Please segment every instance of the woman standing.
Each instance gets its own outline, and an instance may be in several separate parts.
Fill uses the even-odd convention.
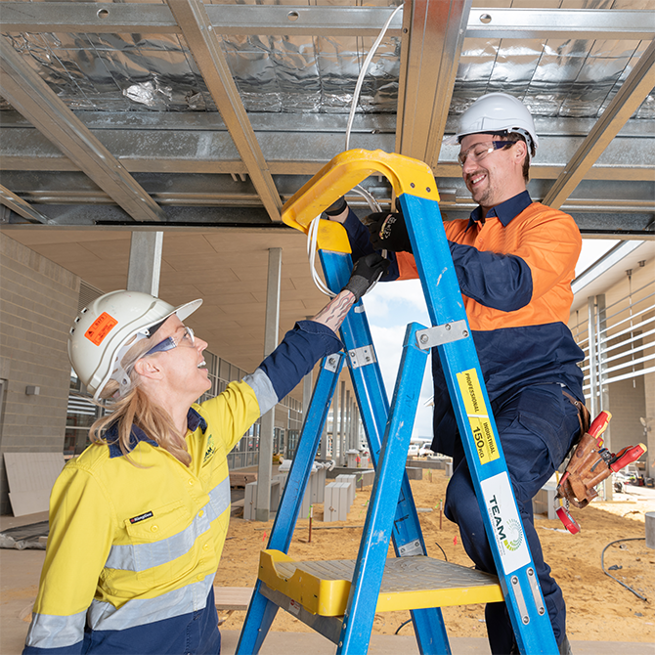
[[[147,294],[117,290],[100,297],[78,315],[69,335],[69,354],[74,370],[96,399],[115,398],[111,413],[91,427],[92,445],[66,466],[54,486],[51,497],[48,547],[24,655],[71,653],[220,654],[220,637],[212,587],[230,520],[230,494],[227,455],[254,421],[277,404],[312,368],[319,359],[342,348],[336,333],[347,313],[386,268],[386,261],[376,255],[359,260],[346,287],[312,321],[300,321],[253,374],[230,384],[224,393],[199,405],[193,402],[211,387],[202,353],[208,345],[182,322],[203,303],[199,299],[176,308]]]

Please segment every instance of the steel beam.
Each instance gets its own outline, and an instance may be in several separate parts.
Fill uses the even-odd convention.
[[[397,113],[396,152],[425,162],[434,169],[437,163],[453,91],[471,0],[414,0],[411,4],[411,12],[406,12],[404,27],[408,35],[402,50]]]
[[[237,148],[263,204],[273,221],[280,221],[280,211],[282,203],[269,169],[249,120],[225,57],[221,49],[203,3],[199,0],[166,0],[182,32],[214,101]]]
[[[12,210],[24,218],[34,222],[45,224],[55,223],[36,210],[27,202],[5,187],[0,184],[0,203]]]
[[[465,36],[471,38],[512,38],[516,39],[555,38],[650,40],[655,37],[655,22],[652,11],[629,10],[485,8],[474,8],[469,15]],[[372,36],[377,35],[395,7],[378,7],[314,6],[310,7],[231,5],[206,5],[207,14],[216,32],[233,35],[289,35]],[[141,3],[2,2],[2,28],[8,32],[69,32],[118,33],[122,32],[157,33],[179,33],[180,29],[167,6]],[[401,35],[402,17],[399,13],[390,24],[388,35]]]
[[[584,9],[534,9],[476,8],[471,10],[466,30],[466,38],[499,39],[571,39],[649,40],[655,37],[655,14],[650,10],[629,10],[625,11]]]
[[[291,35],[376,36],[393,11],[395,7],[298,6],[207,5],[206,10],[211,24],[217,33],[232,35]],[[66,2],[46,3],[2,2],[2,17],[3,29],[9,32],[41,32],[47,25],[47,31],[109,33],[133,32],[146,33],[182,33],[168,6],[164,5],[133,3],[86,3]],[[402,18],[399,14],[392,22],[388,30],[389,35],[400,35]]]
[[[0,37],[0,93],[18,111],[101,188],[136,221],[159,221],[162,215],[161,210],[151,197],[147,194],[122,165],[93,135],[37,73],[30,68],[4,37]]]
[[[655,85],[655,39],[649,45],[619,90],[567,165],[543,200],[544,204],[558,209],[578,185],[628,120],[649,94]]]

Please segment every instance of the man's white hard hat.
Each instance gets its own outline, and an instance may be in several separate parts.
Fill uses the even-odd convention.
[[[471,134],[495,132],[521,133],[526,139],[533,157],[538,147],[538,140],[532,116],[529,111],[521,101],[511,95],[500,92],[493,92],[481,97],[463,113],[460,119],[458,132],[453,136],[444,139],[444,145],[457,145],[464,136]]]
[[[129,348],[139,339],[150,337],[156,328],[165,320],[174,314],[182,321],[200,307],[202,299],[195,300],[175,308],[170,304],[147,293],[118,290],[103,295],[93,301],[78,314],[69,332],[68,351],[71,366],[96,401],[110,378],[122,383],[130,383],[121,365],[121,360]]]

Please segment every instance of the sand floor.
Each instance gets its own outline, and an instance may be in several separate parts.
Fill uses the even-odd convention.
[[[655,510],[655,494],[634,496],[626,486],[628,493],[615,495],[614,502],[596,502],[582,510],[570,510],[582,528],[580,534],[572,535],[565,531],[559,520],[548,520],[545,515],[537,515],[536,522],[546,559],[552,568],[552,573],[562,588],[567,605],[567,632],[572,640],[613,640],[655,642],[655,550],[645,547],[644,512]],[[298,560],[347,559],[356,557],[371,491],[371,486],[358,491],[347,521],[338,523],[322,523],[323,505],[315,505],[311,543],[308,543],[309,520],[299,520],[288,555]],[[448,480],[442,470],[425,470],[423,481],[411,480],[416,507],[428,510],[418,512],[429,556],[443,560],[446,553],[448,561],[468,566],[472,565],[461,544],[456,526],[440,514],[440,500],[444,499]],[[255,584],[260,550],[265,548],[272,523],[249,522],[233,516],[216,581],[218,585],[243,587]],[[486,633],[482,605],[443,608],[448,635],[455,637],[484,637]],[[409,612],[393,612],[376,615],[374,633],[393,634],[409,616]],[[281,611],[277,615],[271,630],[300,632],[311,630],[289,614]],[[644,601],[606,575],[601,568],[601,552],[612,541],[639,538],[609,546],[604,555],[605,570],[649,600]],[[222,625],[223,629],[240,630],[246,612],[233,612]],[[411,623],[403,627],[399,634],[412,634]]]

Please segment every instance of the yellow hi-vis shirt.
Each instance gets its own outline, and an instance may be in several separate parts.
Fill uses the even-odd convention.
[[[77,458],[68,463],[56,482],[51,495],[50,529],[45,562],[25,652],[54,649],[58,652],[80,652],[86,624],[91,631],[124,631],[141,625],[146,632],[158,623],[160,636],[167,621],[205,608],[225,541],[230,512],[230,488],[226,455],[261,413],[256,394],[246,382],[234,382],[221,395],[191,409],[186,440],[192,460],[189,468],[135,429],[140,440],[130,455],[131,462],[119,453],[117,446],[91,445]],[[157,634],[147,636],[156,642]]]

